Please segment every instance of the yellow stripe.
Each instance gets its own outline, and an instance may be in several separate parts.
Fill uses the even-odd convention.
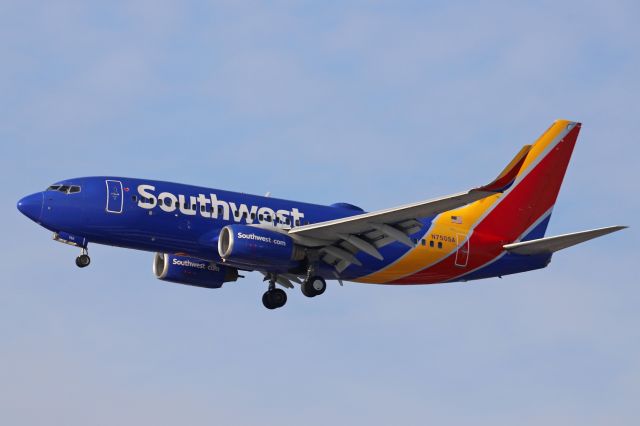
[[[425,246],[419,244],[394,263],[381,270],[355,280],[364,283],[386,283],[417,272],[443,259],[456,250],[456,243],[443,242],[443,248]],[[455,238],[458,233],[467,237],[472,227],[487,210],[500,198],[501,194],[495,194],[463,207],[443,213],[436,218],[428,234],[423,237],[429,242],[433,234],[446,235]],[[458,216],[462,218],[462,224],[453,224],[450,216]]]

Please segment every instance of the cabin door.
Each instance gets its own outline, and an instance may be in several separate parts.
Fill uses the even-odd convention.
[[[111,180],[106,180],[106,190],[107,194],[106,207],[106,212],[109,213],[119,214],[123,212],[123,205],[124,199],[123,190],[123,186],[121,181]]]
[[[469,257],[469,253],[470,247],[469,240],[465,234],[457,234],[457,248],[455,260],[455,265],[463,268],[467,266],[468,261]]]

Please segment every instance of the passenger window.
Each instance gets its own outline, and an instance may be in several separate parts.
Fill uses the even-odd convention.
[[[204,205],[200,205],[200,210],[201,212],[205,212],[206,210],[206,206]]]
[[[191,206],[191,210],[196,210],[196,205],[194,204],[192,205]]]
[[[434,242],[435,241],[431,240],[430,239],[429,246],[433,248],[434,246]]]
[[[137,197],[138,196],[134,195],[130,198],[132,198],[132,201],[136,202],[137,201]]]
[[[300,220],[296,220],[295,225],[296,226],[300,226]]]
[[[165,205],[169,207],[173,206],[172,205],[172,200],[170,199],[165,199]]]
[[[261,221],[263,221],[263,215],[261,214],[258,215],[258,220]]]
[[[159,198],[157,201],[157,204],[160,206],[164,205],[163,204],[163,199]]]
[[[421,240],[421,245],[424,246],[426,246],[426,240],[424,239]]]
[[[443,245],[442,246],[442,242],[438,242],[438,248],[441,249]]]
[[[255,213],[251,213],[251,219],[254,220],[256,216]]]

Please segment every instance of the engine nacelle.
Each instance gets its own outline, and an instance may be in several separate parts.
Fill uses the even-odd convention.
[[[156,253],[154,258],[153,267],[154,275],[161,280],[176,283],[207,288],[220,288],[225,282],[236,281],[238,277],[238,269],[218,265],[215,263],[195,258],[160,253]]]
[[[287,235],[276,231],[244,225],[229,225],[222,228],[218,240],[218,249],[220,257],[224,260],[245,265],[272,266],[288,267],[303,259],[305,254],[303,249],[295,245],[293,239]]]

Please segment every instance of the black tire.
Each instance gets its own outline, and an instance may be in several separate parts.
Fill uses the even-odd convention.
[[[264,293],[262,297],[262,301],[265,308],[272,310],[276,308],[275,307],[272,303],[271,298],[269,295],[269,291],[268,291]]]
[[[322,277],[318,276],[312,276],[301,285],[301,289],[303,294],[308,297],[314,297],[323,294],[326,290],[326,281]]]
[[[316,277],[311,277],[309,280],[311,291],[317,296],[323,294],[326,290],[326,282],[323,278],[319,276],[314,276]]]
[[[301,290],[304,296],[311,298],[316,296],[314,295],[316,295],[308,281],[306,281],[301,284]]]
[[[279,288],[277,288],[267,293],[271,294],[268,296],[271,300],[272,304],[277,308],[283,307],[286,303],[287,299],[287,295],[285,291]]]
[[[90,257],[84,253],[76,258],[76,265],[81,268],[83,268],[89,266],[90,262]]]

